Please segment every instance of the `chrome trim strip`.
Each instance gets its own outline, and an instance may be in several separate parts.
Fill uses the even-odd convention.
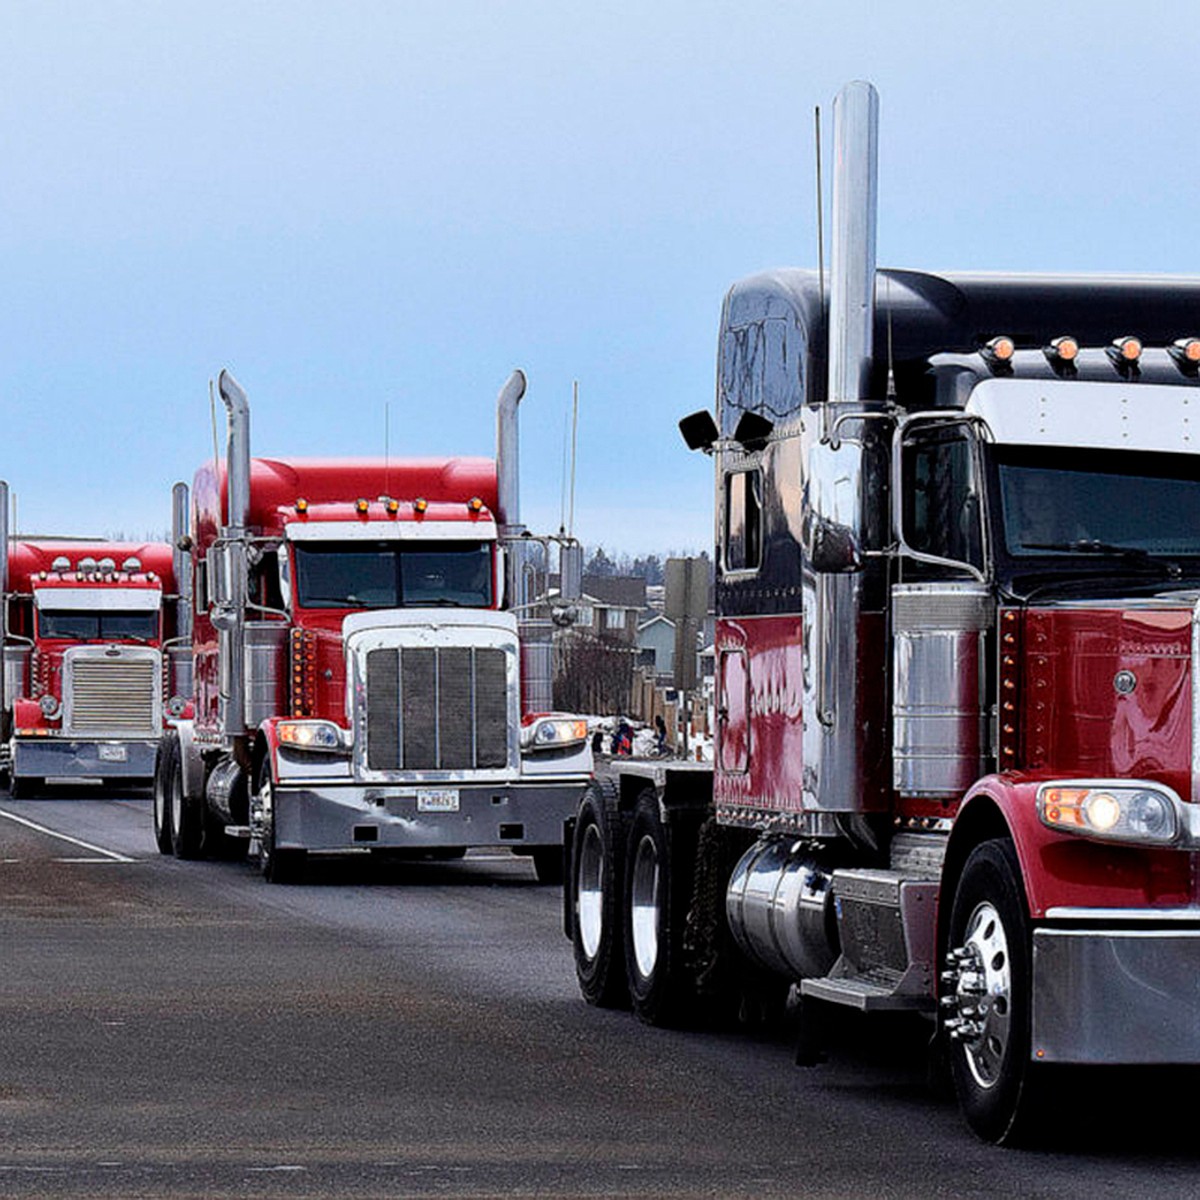
[[[1200,907],[1160,909],[1132,908],[1099,908],[1076,906],[1055,906],[1046,910],[1046,919],[1097,922],[1115,924],[1138,924],[1150,922],[1194,923],[1200,928]]]
[[[321,541],[347,542],[360,540],[373,541],[426,541],[437,540],[468,541],[494,541],[497,537],[497,527],[494,521],[483,518],[468,518],[465,502],[463,508],[464,517],[461,521],[372,520],[348,519],[344,521],[289,521],[284,527],[284,538],[291,542]]]

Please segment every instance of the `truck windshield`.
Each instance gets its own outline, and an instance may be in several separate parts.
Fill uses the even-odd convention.
[[[1200,463],[1195,456],[1117,451],[1034,447],[992,446],[999,475],[1002,529],[1008,555],[1020,558],[1068,553],[1180,557],[1200,556]]]
[[[41,638],[83,641],[106,640],[117,641],[124,640],[151,641],[156,638],[158,613],[150,611],[88,611],[41,609],[38,614],[38,630]]]
[[[294,546],[299,604],[306,608],[350,608],[373,609],[431,606],[489,607],[492,602],[492,580],[490,544],[477,542],[410,543],[382,542],[298,543]]]

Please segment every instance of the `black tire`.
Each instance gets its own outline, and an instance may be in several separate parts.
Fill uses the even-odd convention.
[[[169,801],[172,847],[175,857],[186,860],[193,860],[202,857],[205,825],[203,797],[188,798],[184,786],[183,758],[182,749],[178,748],[171,761],[167,781],[167,796]]]
[[[688,1023],[696,1017],[695,990],[684,967],[683,938],[692,889],[692,861],[694,854],[694,831],[682,813],[678,827],[669,832],[663,821],[656,791],[647,789],[638,797],[631,821],[626,849],[622,912],[627,985],[633,1010],[640,1019],[652,1025],[676,1026]]]
[[[263,814],[263,827],[260,839],[260,867],[263,878],[271,884],[286,885],[300,882],[305,874],[307,863],[306,851],[299,849],[281,849],[276,846],[273,813],[274,802],[273,797],[274,787],[269,760],[264,759],[259,768],[256,781],[256,791],[259,805]]]
[[[619,810],[617,789],[612,779],[594,779],[582,796],[575,824],[571,858],[570,899],[571,936],[579,988],[587,1003],[604,1008],[628,1006],[621,914],[626,830]]]
[[[532,852],[532,859],[536,877],[539,884],[561,886],[564,879],[564,854],[562,846],[536,847]]]
[[[172,729],[163,734],[158,747],[153,784],[153,820],[155,844],[160,854],[169,855],[173,853],[173,840],[169,794],[169,782],[174,760],[179,754],[178,734]]]
[[[1039,1081],[1030,1058],[1031,977],[1031,937],[1028,911],[1015,849],[1008,839],[996,839],[979,844],[967,859],[953,899],[946,956],[943,965],[943,1034],[951,1075],[961,1111],[972,1130],[986,1142],[1013,1145],[1028,1137],[1039,1107]]]

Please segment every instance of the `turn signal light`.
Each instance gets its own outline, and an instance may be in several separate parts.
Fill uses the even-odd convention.
[[[1187,373],[1194,373],[1200,370],[1200,338],[1180,338],[1168,347],[1168,353],[1179,368]]]
[[[1142,352],[1142,342],[1135,336],[1123,336],[1114,340],[1107,350],[1108,356],[1119,368],[1128,369],[1138,365]]]
[[[980,352],[985,361],[994,366],[1005,366],[1011,364],[1015,351],[1015,341],[1010,337],[1001,335],[993,338],[982,347]]]

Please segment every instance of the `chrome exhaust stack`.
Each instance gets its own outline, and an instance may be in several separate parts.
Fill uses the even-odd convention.
[[[834,102],[834,161],[829,327],[828,401],[833,404],[858,402],[867,399],[873,350],[875,295],[879,100],[876,90],[869,82],[855,81],[845,85]]]
[[[226,523],[221,529],[218,560],[222,565],[213,622],[218,630],[221,647],[220,691],[223,727],[226,737],[235,738],[246,733],[245,664],[245,616],[248,591],[248,568],[246,544],[250,494],[250,415],[246,392],[229,372],[223,369],[218,377],[217,390],[227,410],[226,485]]]
[[[519,440],[518,407],[526,389],[526,376],[518,369],[513,371],[497,398],[497,420],[496,453],[499,519],[502,537],[515,537],[524,531],[520,523],[519,500]]]
[[[190,526],[189,499],[189,489],[187,483],[177,482],[172,488],[172,562],[177,594],[176,603],[176,634],[179,640],[190,644],[192,636],[192,563],[190,551],[185,548]]]

